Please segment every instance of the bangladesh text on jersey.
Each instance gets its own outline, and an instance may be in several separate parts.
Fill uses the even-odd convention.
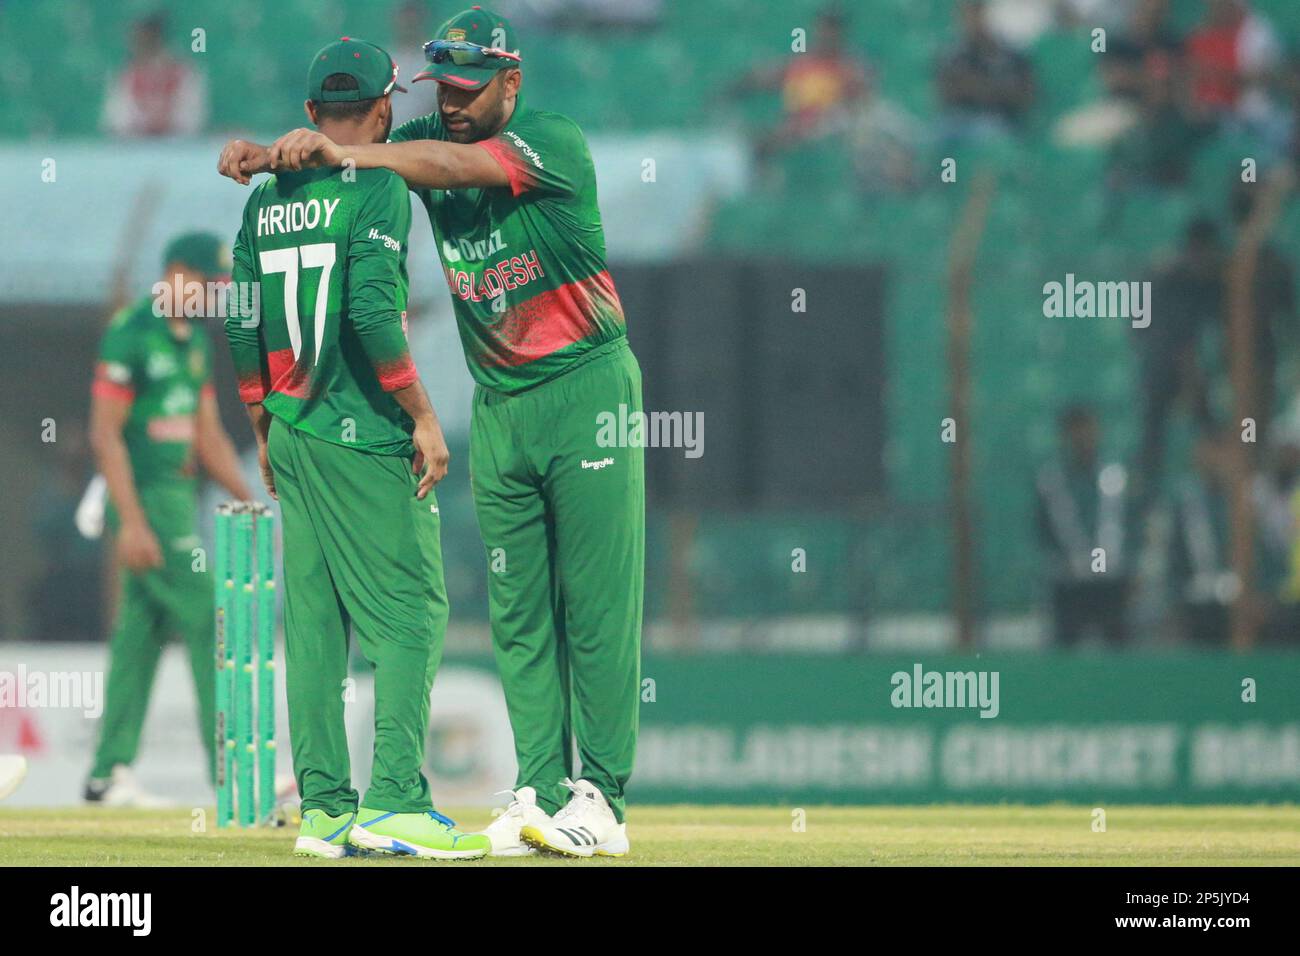
[[[627,334],[622,307],[607,268],[593,163],[583,133],[572,120],[557,113],[527,109],[520,98],[506,127],[499,135],[475,144],[487,150],[505,169],[510,188],[440,190],[416,189],[429,214],[471,375],[481,386],[507,393],[522,391],[562,373],[585,354]],[[413,119],[392,132],[391,141],[448,139],[439,114]]]

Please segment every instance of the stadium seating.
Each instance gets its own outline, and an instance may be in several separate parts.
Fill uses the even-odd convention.
[[[1141,278],[1155,254],[1175,244],[1189,216],[1204,209],[1221,218],[1241,150],[1223,142],[1202,149],[1187,192],[1132,192],[1116,207],[1104,188],[1105,155],[1099,150],[1062,150],[1049,144],[1050,121],[1097,95],[1085,32],[1048,34],[1031,51],[1040,95],[1024,141],[1002,156],[962,154],[961,180],[951,188],[930,182],[911,195],[862,197],[853,185],[852,159],[843,149],[805,146],[783,157],[775,184],[718,208],[708,241],[714,255],[794,254],[812,261],[876,261],[890,264],[887,471],[894,501],[887,512],[831,521],[808,515],[713,517],[701,523],[692,560],[706,588],[694,596],[701,615],[776,610],[940,610],[947,602],[948,453],[935,436],[946,413],[946,268],[950,237],[976,168],[996,167],[999,185],[981,250],[974,299],[974,439],[982,572],[988,609],[1025,608],[1038,570],[1030,514],[1033,470],[1054,448],[1054,413],[1065,402],[1086,398],[1101,410],[1110,454],[1131,454],[1137,439],[1130,330],[1121,322],[1044,323],[1041,286],[1070,272]],[[810,0],[717,0],[710,4],[666,2],[660,26],[630,33],[529,32],[526,67],[531,101],[558,104],[592,133],[705,127],[740,117],[755,128],[777,115],[772,96],[729,107],[719,104],[719,90],[747,66],[788,55],[790,31],[770,25],[808,26],[821,3]],[[291,34],[263,28],[255,4],[232,0],[193,0],[169,19],[173,50],[188,50],[192,29],[204,28],[208,53],[199,60],[209,82],[214,130],[276,131],[300,122],[299,80],[305,56],[321,40],[348,31],[387,42],[394,0],[282,0],[304,28]],[[0,4],[0,58],[5,62],[9,95],[0,99],[0,138],[96,136],[101,98],[94,80],[124,61],[131,20],[158,7],[152,0]],[[933,64],[954,30],[951,0],[874,0],[850,5],[853,45],[873,62],[882,94],[923,121],[935,115]],[[824,548],[817,571],[791,581],[788,547],[771,545],[774,526]],[[647,613],[659,614],[667,557],[666,532],[652,515]],[[1293,0],[1256,0],[1293,47],[1300,44],[1300,22]],[[1300,254],[1300,210],[1291,207],[1278,234],[1294,257]],[[1174,4],[1182,26],[1194,24],[1201,4]],[[483,602],[467,594],[457,607],[472,613]],[[732,31],[716,29],[719,23],[769,24]],[[922,162],[936,170],[939,157],[923,150]]]

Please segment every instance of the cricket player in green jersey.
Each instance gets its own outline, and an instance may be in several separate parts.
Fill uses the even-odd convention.
[[[283,171],[260,184],[247,203],[235,248],[234,289],[258,288],[258,314],[228,316],[226,328],[243,399],[255,431],[264,480],[282,508],[287,699],[294,768],[304,813],[295,853],[332,858],[346,855],[350,847],[443,859],[475,858],[489,852],[488,837],[462,833],[433,808],[429,784],[422,772],[430,690],[441,656],[448,611],[440,549],[440,519],[433,487],[445,474],[449,457],[441,429],[408,351],[406,335],[407,249],[412,205],[403,179],[388,170],[346,168]],[[366,41],[344,37],[318,51],[309,69],[307,115],[331,140],[352,145],[385,141],[390,131],[397,67],[387,52]],[[374,769],[364,801],[352,787],[344,714],[350,631],[375,673]]]
[[[167,639],[179,635],[185,643],[195,683],[200,731],[210,775],[214,773],[215,697],[213,643],[213,586],[201,553],[197,525],[198,465],[236,498],[251,498],[230,438],[222,426],[212,384],[210,341],[195,319],[184,314],[186,302],[208,300],[190,293],[224,279],[230,268],[229,251],[215,234],[191,233],[174,238],[163,253],[164,275],[151,294],[115,314],[103,337],[92,389],[90,432],[98,467],[105,479],[109,498],[107,525],[114,530],[120,589],[109,648],[110,663],[105,706],[94,763],[83,794],[88,802],[119,806],[159,806],[163,802],[143,791],[131,773],[160,656]]]
[[[537,848],[573,856],[621,855],[629,851],[623,807],[636,744],[644,561],[644,453],[642,447],[605,448],[598,444],[597,415],[641,412],[640,369],[628,346],[622,309],[607,268],[593,164],[583,134],[570,118],[526,106],[521,95],[522,60],[509,22],[478,6],[452,17],[425,46],[427,68],[415,78],[437,81],[439,110],[395,129],[388,144],[341,144],[322,131],[296,130],[267,148],[242,141],[229,142],[218,164],[222,172],[245,184],[253,173],[354,163],[358,169],[391,169],[414,190],[429,212],[471,375],[476,381],[471,430],[470,474],[479,524],[488,556],[490,614],[494,646],[515,739],[518,773],[512,805],[487,829],[496,855],[523,855]],[[576,739],[583,775],[573,782],[572,737]]]

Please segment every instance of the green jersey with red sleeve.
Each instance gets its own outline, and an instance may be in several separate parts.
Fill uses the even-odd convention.
[[[92,390],[97,398],[129,402],[131,407],[122,432],[138,489],[169,482],[192,482],[196,477],[193,449],[200,396],[212,389],[210,343],[204,331],[189,319],[189,335],[177,335],[166,318],[153,314],[153,297],[145,297],[115,314],[102,339]]]
[[[226,329],[243,402],[262,402],[269,412],[290,426],[323,440],[375,454],[410,457],[412,421],[390,394],[418,380],[406,338],[407,270],[405,266],[412,205],[404,181],[387,170],[314,169],[271,176],[255,189],[246,206],[234,250],[233,287]],[[251,309],[248,288],[257,288],[257,310]]]
[[[522,391],[560,374],[587,353],[627,334],[622,308],[605,261],[605,240],[599,211],[594,167],[582,130],[570,119],[557,113],[527,109],[520,98],[502,133],[474,144],[488,151],[507,172],[509,188],[417,189],[432,224],[470,372],[480,385],[506,394]],[[439,113],[413,119],[392,132],[391,141],[448,139]]]

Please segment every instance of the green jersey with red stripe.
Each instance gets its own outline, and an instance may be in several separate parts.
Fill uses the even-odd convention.
[[[115,314],[102,339],[92,392],[97,398],[129,402],[131,406],[123,431],[136,486],[141,488],[168,482],[195,480],[193,449],[200,396],[212,389],[209,338],[197,324],[186,319],[189,335],[177,335],[168,320],[153,313],[153,297],[145,297]]]
[[[584,136],[573,120],[556,113],[527,109],[520,99],[501,134],[474,144],[485,149],[506,169],[510,187],[415,191],[427,208],[438,246],[470,372],[480,385],[506,393],[519,392],[556,376],[593,349],[627,334],[622,308],[607,267],[594,168]],[[448,139],[439,113],[411,120],[392,132],[391,141]]]
[[[232,310],[225,323],[243,402],[262,402],[268,411],[289,425],[320,439],[375,454],[411,456],[413,423],[390,393],[418,380],[406,339],[407,248],[412,206],[404,181],[387,170],[314,169],[273,175],[252,191],[235,245],[232,300],[248,301],[245,283],[257,283],[259,317],[247,318]]]

